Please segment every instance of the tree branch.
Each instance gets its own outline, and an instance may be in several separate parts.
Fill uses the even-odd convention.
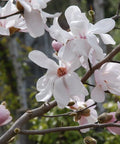
[[[114,56],[118,53],[120,52],[120,44],[110,52],[105,58],[106,59],[104,59],[100,62],[94,66],[85,74],[81,80],[83,83],[87,83],[86,82],[90,76],[94,73],[95,70],[100,68],[104,63],[111,61]]]
[[[104,124],[91,124],[80,126],[75,126],[63,127],[59,127],[53,128],[42,130],[22,130],[18,133],[20,134],[29,135],[43,135],[47,133],[61,132],[65,131],[69,131],[78,130],[78,131],[82,129],[91,128],[97,128],[112,127],[120,127],[120,124],[112,123],[108,123]]]
[[[5,134],[0,137],[0,144],[5,144],[13,137],[17,134],[17,131],[14,130],[18,130],[18,132],[19,132],[24,124],[25,124],[31,119],[38,116],[42,116],[43,114],[47,112],[51,109],[57,105],[56,101],[53,101],[48,104],[44,104],[40,107],[32,110],[29,110],[22,115],[12,126]]]

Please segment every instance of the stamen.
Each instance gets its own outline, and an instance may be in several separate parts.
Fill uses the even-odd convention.
[[[67,74],[67,69],[64,67],[60,67],[59,69],[58,67],[57,73],[58,77],[60,77],[66,74]]]

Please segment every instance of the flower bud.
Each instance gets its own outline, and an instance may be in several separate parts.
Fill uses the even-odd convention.
[[[15,128],[14,131],[14,133],[18,134],[20,131],[20,129],[19,128]]]
[[[90,136],[88,136],[84,138],[84,143],[87,144],[97,144],[97,141],[93,138]]]
[[[110,121],[113,117],[114,116],[107,113],[104,113],[102,114],[98,117],[98,122],[101,123],[106,123]]]
[[[72,101],[68,103],[68,106],[72,106],[76,103],[73,101]]]
[[[16,5],[17,9],[20,11],[24,11],[24,9],[20,2],[17,0]]]
[[[63,45],[63,44],[54,40],[52,42],[52,46],[55,51],[58,52]]]
[[[95,13],[93,10],[89,10],[88,13],[91,17],[92,16],[96,14]]]
[[[119,121],[120,121],[120,109],[118,109],[115,114],[116,119]]]

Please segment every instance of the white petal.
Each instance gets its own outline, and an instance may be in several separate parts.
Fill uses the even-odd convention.
[[[80,100],[83,101],[84,101],[86,95],[88,95],[88,91],[87,90],[82,83],[79,77],[76,73],[72,72],[74,73],[65,75],[65,80],[68,91],[71,97],[72,98],[76,100],[76,96],[79,97]]]
[[[100,34],[102,41],[103,39],[104,44],[110,44],[115,45],[116,42],[114,41],[112,37],[108,34]]]
[[[53,95],[54,96],[56,101],[57,101],[58,107],[63,108],[68,105],[68,104],[70,100],[70,96],[67,89],[66,85],[64,81],[64,77],[63,77],[56,79],[56,80],[54,84],[54,88]]]
[[[40,12],[36,10],[31,10],[33,11],[29,12],[25,10],[24,11],[24,17],[27,25],[28,31],[29,32],[31,36],[35,38],[43,35],[45,31],[44,29],[44,25]]]
[[[49,100],[52,95],[52,94],[51,90],[44,90],[40,92],[41,93],[36,94],[36,99],[38,102],[42,101],[40,102],[45,102]]]
[[[49,28],[49,32],[52,38],[53,38],[59,42],[63,43],[63,44],[67,42],[68,40],[72,39],[72,37],[70,33],[64,30],[59,26],[58,21],[58,17],[56,17],[55,19],[54,17],[53,25]]]
[[[0,27],[0,35],[10,35],[9,29],[3,28],[5,27]]]
[[[70,28],[73,34],[76,35],[84,36],[86,33],[88,29],[88,23],[87,25],[86,21],[74,21],[70,23]]]
[[[106,33],[110,31],[114,28],[115,24],[115,21],[111,18],[108,18],[101,20],[96,23],[93,27],[93,33],[96,34]]]
[[[99,102],[104,102],[105,98],[105,95],[103,89],[98,86],[97,86],[92,90],[91,95],[91,97],[94,101]]]
[[[52,69],[50,70],[56,71],[57,67],[58,67],[56,63],[45,55],[45,54],[37,50],[33,50],[35,51],[31,51],[28,56],[31,60],[39,66],[47,69]]]
[[[31,12],[32,10],[31,5],[30,7],[30,3],[29,5],[26,1],[22,0],[18,0],[23,7],[24,7],[24,11]]]
[[[80,21],[85,20],[83,21],[89,22],[86,16],[85,17],[85,13],[81,13],[81,11],[78,6],[71,6],[67,8],[65,12],[65,16],[67,20],[67,21],[69,25],[72,21]]]
[[[39,92],[36,96],[36,100],[39,101],[43,101],[44,102],[49,100],[52,95],[53,85],[53,80],[47,80],[49,81],[45,84],[47,85],[44,85],[42,91],[41,89],[40,94]],[[38,85],[37,88],[40,88]],[[39,80],[39,82],[40,82],[40,81]],[[38,84],[38,83],[37,82],[37,84]]]
[[[48,83],[48,79],[49,80],[45,74],[44,76],[43,76],[40,78],[38,80],[36,84],[36,87],[38,91],[41,91],[42,89],[46,89],[45,88]]]
[[[95,35],[91,34],[90,34],[86,36],[88,37],[87,38],[88,42],[95,51],[96,56],[97,60],[102,60],[105,56],[102,49],[99,45],[97,41],[97,39]]]

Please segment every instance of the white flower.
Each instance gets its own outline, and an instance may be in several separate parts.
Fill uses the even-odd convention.
[[[100,69],[95,71],[94,75],[95,77],[96,87],[92,90],[91,97],[91,98],[97,102],[103,102],[105,99],[104,91],[108,91],[113,94],[118,95],[120,96],[120,64],[116,63],[108,62],[109,63],[105,63]]]
[[[95,24],[94,25],[90,23],[84,13],[83,14],[77,6],[71,6],[67,8],[65,12],[65,16],[67,20],[69,27],[69,31],[66,31],[61,28],[58,23],[58,18],[55,18],[53,24],[50,28],[49,31],[51,36],[59,42],[63,43],[67,48],[68,41],[70,41],[72,46],[71,45],[72,49],[69,49],[72,51],[77,54],[80,59],[81,64],[86,68],[88,68],[88,57],[93,65],[104,58],[105,56],[102,49],[99,45],[99,40],[96,36],[96,34],[99,34],[105,44],[115,44],[115,42],[109,34],[105,34],[108,32],[113,29],[115,25],[115,21],[111,18],[107,18],[100,21]]]
[[[82,110],[90,106],[92,107],[89,108],[81,112],[78,112],[75,117],[75,121],[77,121],[80,125],[81,126],[87,124],[95,124],[93,123],[97,122],[97,116],[98,118],[97,113],[95,109],[96,106],[91,106],[92,105],[94,104],[94,101],[91,99],[87,100],[86,102],[78,101],[76,101],[78,102],[73,105],[74,106],[70,106],[70,108],[76,111],[77,110]],[[90,128],[85,128],[87,129],[81,129],[80,131],[84,133],[90,130],[88,129]]]
[[[21,32],[22,31],[26,29],[24,20],[22,19],[24,18],[19,18],[20,16],[20,14],[12,16],[11,16],[5,19],[0,19],[0,34],[3,35],[9,35],[14,33],[15,32],[20,30],[21,28]],[[10,15],[16,13],[18,11],[16,7],[13,3],[13,0],[9,0],[6,4],[5,6],[0,9],[0,17],[2,17]]]
[[[53,15],[43,12],[42,9],[45,8],[46,8],[47,4],[50,0],[17,0],[17,7],[21,12],[21,10],[23,11],[23,15],[27,26],[28,31],[31,36],[35,38],[40,36],[44,34],[45,30],[46,28],[47,30],[47,25],[45,24],[46,22],[46,18],[49,18],[54,17],[60,15],[58,14]]]
[[[79,96],[79,100],[84,100],[85,96],[89,94],[88,93],[86,89],[83,84],[82,84],[78,75],[74,72],[73,71],[78,68],[77,66],[73,66],[73,65],[67,62],[68,63],[65,63],[61,61],[59,65],[57,65],[54,61],[50,59],[40,51],[35,50],[31,52],[30,51],[29,57],[32,61],[41,67],[48,69],[46,74],[37,81],[37,90],[40,91],[36,96],[37,101],[48,101],[49,99],[52,95],[52,93],[54,97],[57,102],[58,106],[62,108],[66,106],[69,103],[70,99],[74,99],[75,101],[76,96],[80,95]]]

